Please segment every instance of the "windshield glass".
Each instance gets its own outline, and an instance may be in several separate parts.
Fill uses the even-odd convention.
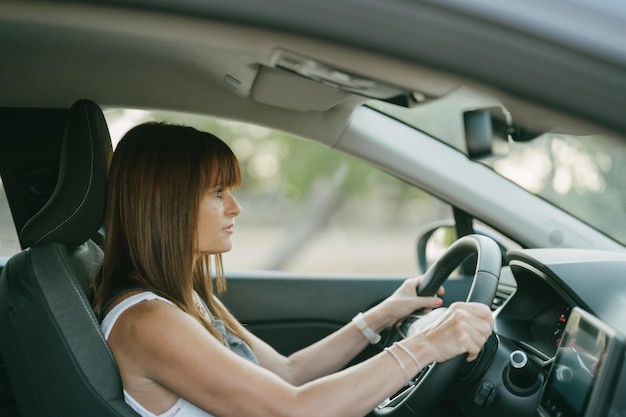
[[[528,191],[546,200],[621,243],[626,245],[626,191],[623,184],[626,177],[626,142],[600,134],[582,136],[548,132],[528,142],[510,142],[507,155],[486,158],[480,160],[496,172]],[[480,107],[501,106],[498,102],[486,96],[465,89],[441,99],[412,108],[404,108],[380,102],[373,102],[369,105],[459,149],[465,149],[462,112]]]
[[[497,172],[524,188],[568,212],[623,244],[626,243],[626,225],[623,220],[626,216],[626,195],[623,189],[623,180],[626,174],[626,151],[623,141],[600,135],[581,136],[547,133],[530,142],[513,143],[507,157],[489,159],[485,161]]]

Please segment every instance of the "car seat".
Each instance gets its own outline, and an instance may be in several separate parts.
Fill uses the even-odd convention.
[[[104,211],[106,174],[112,152],[109,132],[101,109],[90,100],[79,100],[70,109],[62,145],[58,179],[54,192],[43,208],[26,223],[19,234],[23,250],[8,261],[0,276],[0,396],[14,395],[14,405],[5,400],[5,409],[0,408],[0,415],[81,417],[92,416],[138,416],[124,401],[120,375],[114,359],[102,335],[87,296],[90,282],[102,259],[102,249],[90,239],[101,226]]]

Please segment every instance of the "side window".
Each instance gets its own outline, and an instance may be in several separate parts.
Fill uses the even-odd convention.
[[[422,191],[359,161],[322,146],[277,134],[275,139],[254,144],[254,139],[242,137],[231,143],[246,172],[246,184],[237,194],[244,210],[237,224],[233,250],[225,256],[228,266],[239,269],[283,270],[306,273],[393,275],[411,275],[417,272],[416,241],[420,228],[433,220],[450,215],[450,209]],[[251,153],[242,152],[242,149],[254,149]],[[244,144],[237,141],[253,142]]]
[[[234,193],[244,210],[236,221],[232,250],[224,255],[226,271],[279,270],[301,273],[363,275],[408,276],[417,274],[416,243],[420,230],[433,221],[451,218],[452,212],[449,206],[419,189],[355,159],[318,144],[256,126],[185,115],[115,110],[105,111],[114,143],[132,126],[145,120],[154,120],[185,124],[213,133],[229,144],[240,161],[245,183]]]
[[[7,259],[21,250],[18,235],[13,220],[11,212],[5,192],[4,187],[0,180],[0,261],[3,266]]]

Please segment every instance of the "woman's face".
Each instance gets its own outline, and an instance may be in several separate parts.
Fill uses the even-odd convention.
[[[201,198],[198,215],[197,228],[196,251],[201,254],[212,254],[226,252],[230,250],[232,246],[231,237],[234,231],[234,218],[240,214],[242,210],[241,207],[234,197],[230,189],[222,189],[218,187],[207,191]]]

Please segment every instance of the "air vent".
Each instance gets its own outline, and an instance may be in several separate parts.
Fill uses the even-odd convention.
[[[517,286],[515,279],[509,267],[504,267],[502,270],[499,282],[497,287],[495,296],[491,307],[493,312],[494,311],[499,308],[515,293]]]
[[[494,311],[503,305],[506,300],[514,293],[516,288],[505,285],[498,285],[491,309]]]

